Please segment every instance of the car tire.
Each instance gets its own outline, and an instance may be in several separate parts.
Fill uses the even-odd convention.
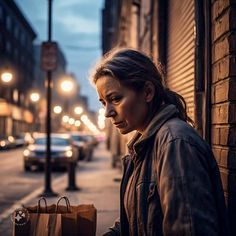
[[[25,172],[29,172],[31,170],[30,166],[24,165],[24,170]]]

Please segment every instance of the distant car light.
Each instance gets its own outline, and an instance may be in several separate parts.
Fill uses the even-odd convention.
[[[73,153],[71,150],[67,150],[69,151],[66,151],[65,155],[66,153],[66,157],[69,157],[67,158],[72,157]]]
[[[13,143],[15,139],[14,138],[13,136],[9,136],[8,139],[11,143]]]
[[[30,155],[30,151],[27,149],[25,149],[23,153],[24,156],[28,157]]]
[[[1,147],[5,147],[6,146],[6,142],[5,141],[1,141],[0,144]]]

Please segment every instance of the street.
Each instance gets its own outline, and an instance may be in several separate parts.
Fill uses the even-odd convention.
[[[8,208],[17,201],[41,186],[44,184],[44,172],[35,171],[31,172],[24,172],[23,165],[23,152],[24,148],[19,148],[0,152],[0,168],[1,166],[0,179],[1,179],[0,186],[1,191],[0,194],[0,212],[2,212]],[[60,173],[53,173],[53,179],[63,174],[62,172]]]
[[[84,204],[93,204],[97,209],[97,236],[101,235],[108,227],[112,225],[114,221],[119,215],[119,182],[113,180],[120,178],[120,170],[112,169],[111,166],[110,153],[105,149],[105,145],[102,143],[95,149],[93,162],[85,162],[81,161],[77,167],[76,178],[76,183],[80,190],[81,191],[69,192],[65,191],[68,183],[68,177],[66,172],[53,172],[52,179],[52,188],[58,195],[57,197],[47,198],[48,205],[55,203],[60,196],[66,196],[69,198],[71,205]],[[11,215],[13,211],[23,205],[36,205],[40,194],[44,188],[44,172],[34,171],[25,173],[23,170],[22,148],[9,151],[0,152],[1,178],[0,186],[1,190],[0,197],[0,235],[9,236],[12,234],[12,228]]]

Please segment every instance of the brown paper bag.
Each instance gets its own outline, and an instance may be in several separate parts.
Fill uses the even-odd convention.
[[[84,204],[85,205],[70,206],[70,208],[69,208],[71,213],[76,213],[77,217],[77,235],[82,236],[95,236],[96,234],[96,229],[97,215],[97,211],[94,205]],[[59,205],[58,208],[58,213],[62,213],[61,214],[67,211],[66,207],[62,205]]]
[[[57,212],[61,214],[68,212],[77,214],[77,235],[82,236],[95,236],[96,234],[97,209],[91,204],[86,204],[74,206],[71,206],[67,197],[63,196],[58,201],[56,207],[56,212]],[[66,206],[60,205],[59,204],[59,203],[63,198],[66,202]]]
[[[29,221],[24,225],[20,226],[14,225],[13,236],[63,236],[77,236],[75,235],[84,236],[96,236],[96,221],[97,213],[96,208],[92,205],[83,205],[71,206],[68,199],[66,197],[62,197],[58,200],[56,205],[54,204],[49,206],[41,207],[39,203],[43,199],[47,203],[45,198],[40,199],[37,206],[29,207],[25,208],[29,211]],[[64,198],[66,202],[66,206],[60,205],[59,206],[59,202]]]
[[[77,230],[77,213],[69,212],[69,208],[67,208],[67,212],[59,213],[56,208],[57,208],[55,204],[45,208],[39,207],[40,203],[39,202],[38,206],[28,207],[27,208],[29,215],[29,219],[27,223],[23,225],[14,225],[13,236],[70,236],[74,236],[78,235]]]

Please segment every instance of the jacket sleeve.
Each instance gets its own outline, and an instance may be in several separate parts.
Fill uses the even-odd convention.
[[[103,234],[103,236],[119,236],[120,234],[120,222],[119,218],[113,223],[115,224],[111,227],[110,227],[108,231]]]
[[[209,171],[207,163],[207,153],[203,153],[195,146],[184,140],[176,139],[171,141],[161,150],[157,167],[158,188],[163,212],[163,235],[170,235],[218,235],[218,220],[213,188],[211,179],[209,175]]]

